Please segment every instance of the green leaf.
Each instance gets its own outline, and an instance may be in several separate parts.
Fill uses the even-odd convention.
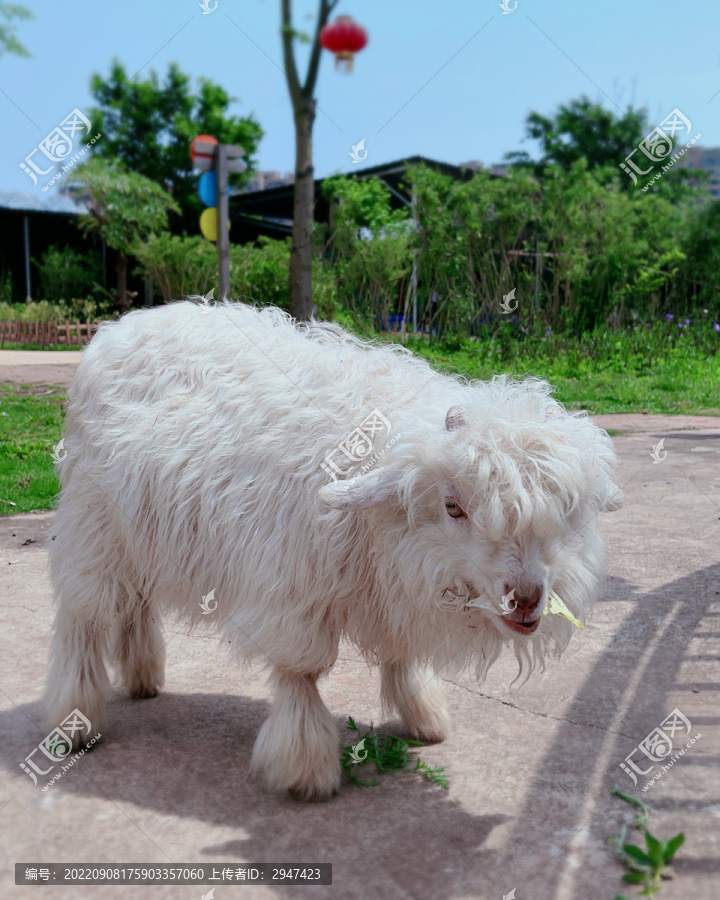
[[[289,24],[281,25],[281,33],[288,34],[293,38],[297,39],[302,43],[310,43],[312,39],[306,32],[299,31]]]
[[[679,833],[664,844],[664,855],[663,860],[667,865],[671,862],[676,852],[683,844],[685,840],[684,833]]]
[[[661,867],[664,860],[664,855],[666,847],[666,844],[652,836],[649,831],[645,831],[645,839],[648,851],[648,855],[656,868]]]
[[[446,767],[442,766],[433,768],[422,762],[419,758],[416,762],[415,772],[418,771],[431,781],[446,790],[449,790],[449,781],[448,776],[444,774]]]
[[[346,722],[346,727],[351,730],[358,731],[358,729],[352,717],[348,717],[347,724]]]
[[[630,858],[644,866],[653,867],[653,860],[638,846],[629,844],[624,844],[622,848],[623,850]]]
[[[634,872],[623,875],[622,880],[628,883],[638,884],[646,882],[648,875],[644,873],[636,873]]]

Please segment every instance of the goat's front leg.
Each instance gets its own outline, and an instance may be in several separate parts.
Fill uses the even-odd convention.
[[[341,771],[339,756],[339,735],[333,718],[321,699],[316,685],[318,674],[300,675],[275,668],[273,675],[275,697],[271,714],[260,730],[253,751],[252,768],[263,772],[269,787],[277,789],[288,789],[294,799],[310,801],[326,800],[339,790]]]
[[[443,741],[449,732],[450,721],[440,680],[432,671],[412,664],[396,662],[397,663],[383,663],[381,667],[381,688],[383,704],[387,711],[398,710],[403,724],[410,734],[419,739],[434,742]]]

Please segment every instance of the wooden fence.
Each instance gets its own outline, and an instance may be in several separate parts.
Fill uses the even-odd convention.
[[[0,321],[0,348],[4,346],[5,342],[19,344],[62,345],[72,345],[81,346],[87,344],[100,326],[101,322],[89,319],[85,322],[76,321],[72,322],[33,322],[17,320]]]

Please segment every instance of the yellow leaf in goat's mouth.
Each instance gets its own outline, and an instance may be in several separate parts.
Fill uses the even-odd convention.
[[[579,629],[584,629],[584,625],[571,613],[563,601],[554,591],[550,591],[548,597],[548,601],[542,615],[553,614],[560,615],[566,618]]]

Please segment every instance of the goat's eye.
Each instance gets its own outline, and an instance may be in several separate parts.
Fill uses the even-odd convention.
[[[467,518],[467,515],[461,507],[455,501],[451,500],[445,500],[445,506],[446,510],[449,516],[455,518]]]

